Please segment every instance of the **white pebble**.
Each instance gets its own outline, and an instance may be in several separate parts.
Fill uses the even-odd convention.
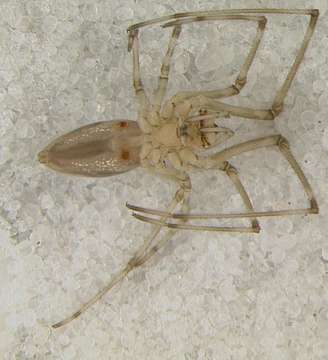
[[[328,126],[324,131],[322,137],[322,144],[325,150],[328,151]]]
[[[327,261],[328,261],[328,245],[327,247],[323,247],[321,250],[322,254],[322,258]]]
[[[51,195],[46,193],[41,195],[41,205],[42,209],[51,209],[54,205],[54,201]]]

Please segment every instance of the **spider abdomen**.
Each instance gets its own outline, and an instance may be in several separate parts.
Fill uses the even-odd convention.
[[[99,122],[81,127],[58,138],[48,145],[44,150],[39,153],[39,161],[51,168],[58,171],[75,175],[101,177],[114,175],[128,171],[140,165],[140,152],[142,141],[142,134],[137,122],[124,120]]]

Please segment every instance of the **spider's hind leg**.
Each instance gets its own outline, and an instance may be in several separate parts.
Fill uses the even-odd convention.
[[[76,311],[71,315],[60,321],[52,325],[53,328],[60,328],[78,317],[110,291],[114,286],[123,281],[132,270],[142,265],[156,253],[171,237],[174,233],[174,231],[158,241],[154,245],[154,240],[157,238],[160,231],[165,225],[166,220],[174,210],[181,202],[183,206],[187,201],[191,188],[191,184],[187,174],[179,172],[171,172],[167,171],[165,175],[178,182],[180,186],[167,209],[166,213],[157,223],[155,227],[146,239],[141,247],[137,250],[135,255],[129,260],[125,267],[118,272],[96,295],[86,302]],[[183,208],[185,212],[188,207],[185,206]]]
[[[234,156],[250,151],[265,147],[270,147],[274,146],[278,148],[282,154],[294,171],[298,178],[308,198],[311,207],[304,209],[279,210],[271,212],[262,212],[261,216],[279,216],[305,214],[313,214],[318,213],[319,209],[312,189],[304,173],[292,153],[287,139],[280,135],[273,135],[248,141],[240,144],[234,145],[219,152],[218,153],[207,158],[203,158],[203,165],[207,168],[215,168],[219,162],[219,164]]]
[[[167,219],[174,219],[179,220],[183,219],[188,220],[225,219],[232,219],[249,218],[254,219],[257,217],[268,217],[298,215],[317,214],[319,211],[318,205],[311,187],[306,177],[301,168],[292,154],[287,140],[279,134],[247,141],[243,143],[237,144],[230,147],[211,156],[199,159],[198,164],[194,163],[197,168],[211,169],[215,169],[219,168],[224,169],[224,164],[232,157],[250,151],[266,147],[277,147],[294,171],[302,185],[305,192],[309,200],[310,207],[298,209],[287,209],[267,211],[252,211],[233,213],[199,214],[186,214],[180,213],[168,214],[162,211],[147,209],[141,209],[145,213],[158,216],[163,216],[167,215]],[[240,191],[243,197],[246,206],[251,207],[251,204],[247,205],[248,199],[245,189],[241,188]],[[182,228],[174,223],[165,223],[165,226],[173,228]],[[240,228],[239,231],[247,232],[247,228]],[[199,230],[207,230],[205,227],[198,227]],[[253,227],[257,229],[257,224],[253,222]],[[237,178],[236,187],[240,187]],[[215,231],[215,226],[208,230]],[[227,229],[224,231],[231,231],[231,228]],[[186,226],[182,227],[186,230]],[[195,230],[196,227],[191,228]]]
[[[177,214],[173,212],[170,212],[153,209],[127,204],[128,208],[134,211],[133,216],[142,221],[156,225],[160,225],[175,229],[193,230],[200,231],[237,232],[258,233],[260,230],[260,226],[258,221],[255,216],[250,218],[251,223],[251,227],[230,227],[212,226],[204,225],[182,224],[170,223],[166,221],[170,218],[175,218]],[[250,199],[244,187],[239,178],[237,170],[227,161],[226,161],[216,163],[215,168],[216,168],[226,173],[229,178],[238,192],[246,208],[249,212],[253,212],[254,209]],[[203,164],[199,160],[197,156],[193,156],[188,152],[184,152],[184,157],[187,158],[192,166],[199,167]],[[181,204],[187,207],[188,211],[183,214],[186,216],[179,217],[179,221],[187,222],[192,215],[189,218],[189,204],[186,202],[189,200],[189,196],[185,196],[185,201]],[[149,217],[140,214],[140,213],[154,215],[160,219]],[[169,169],[163,169],[163,175],[169,174]],[[183,207],[182,205],[182,211],[185,211]]]

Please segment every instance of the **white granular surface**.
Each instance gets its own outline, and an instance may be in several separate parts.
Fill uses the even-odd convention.
[[[248,1],[70,0],[0,0],[0,163],[1,167],[0,310],[0,357],[5,360],[46,359],[136,359],[233,360],[237,359],[328,360],[328,223],[327,219],[328,91],[328,41],[327,0]],[[305,59],[286,99],[284,111],[273,123],[234,118],[224,122],[237,132],[231,143],[279,132],[289,139],[293,152],[314,189],[320,208],[320,215],[286,217],[261,220],[262,232],[258,235],[179,232],[165,248],[143,267],[133,272],[122,283],[79,318],[63,328],[52,330],[48,326],[70,314],[102,288],[134,253],[150,230],[150,226],[132,218],[124,202],[163,209],[175,191],[173,184],[146,174],[140,169],[118,176],[100,180],[63,176],[44,168],[37,162],[36,155],[52,138],[90,122],[114,119],[135,119],[137,107],[132,86],[132,62],[127,50],[126,28],[135,22],[182,11],[262,7],[319,8],[321,15]],[[212,22],[184,26],[173,63],[168,96],[182,90],[223,88],[234,80],[256,28],[252,23]],[[271,15],[261,47],[249,74],[247,85],[239,96],[229,99],[230,103],[262,108],[269,106],[291,63],[306,28],[308,17]],[[296,177],[276,149],[261,149],[232,159],[257,210],[308,207],[307,199]],[[223,173],[205,172],[192,175],[193,191],[191,202],[193,212],[216,212],[243,211],[242,202]],[[149,92],[156,87],[160,66],[170,31],[156,26],[144,29],[141,34],[143,80]]]

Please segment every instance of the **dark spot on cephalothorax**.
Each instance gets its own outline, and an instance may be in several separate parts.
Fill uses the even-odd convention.
[[[119,126],[122,128],[124,128],[128,127],[128,123],[124,121],[120,122]]]
[[[121,158],[124,160],[128,160],[130,158],[130,154],[128,150],[122,150],[121,153]]]

